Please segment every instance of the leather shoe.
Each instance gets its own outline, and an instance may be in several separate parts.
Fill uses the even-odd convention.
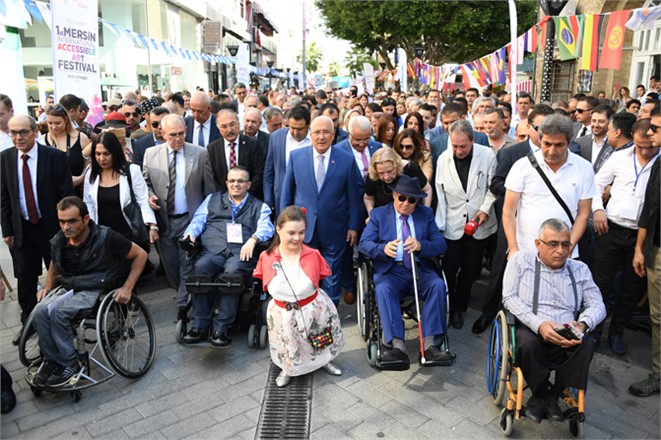
[[[564,421],[564,413],[560,408],[558,402],[558,397],[548,397],[545,401],[546,410],[546,414],[547,418],[553,421],[560,422]]]
[[[207,340],[208,336],[208,329],[192,328],[186,335],[183,339],[185,343],[192,344],[198,343],[201,341]]]
[[[456,329],[460,329],[463,327],[464,323],[463,317],[461,312],[455,310],[450,313],[450,325]]]
[[[474,323],[472,327],[472,333],[476,334],[480,334],[484,332],[492,323],[495,316],[492,314],[488,314],[482,313]]]
[[[381,357],[381,368],[387,370],[408,370],[410,367],[410,360],[407,354],[399,349],[395,348],[393,349],[384,351]]]
[[[21,327],[21,328],[16,335],[12,340],[12,344],[15,346],[18,346],[20,341],[21,336],[23,331],[23,327]]]
[[[213,333],[210,340],[211,345],[217,347],[227,347],[231,345],[231,340],[228,339],[226,333],[214,332]]]
[[[350,291],[345,291],[343,298],[344,302],[348,305],[352,305],[355,303],[356,299],[356,295],[354,292]]]
[[[455,357],[448,351],[442,351],[437,347],[432,345],[432,346],[424,351],[425,355],[425,363],[421,366],[449,366],[453,364]],[[419,360],[421,363],[420,353],[419,356]]]
[[[277,386],[279,387],[283,387],[285,386],[291,381],[291,377],[285,374],[284,371],[281,371],[275,380]]]
[[[615,354],[619,356],[624,356],[627,352],[627,344],[623,340],[622,335],[616,334],[609,336],[609,342],[611,351]]]
[[[342,373],[341,369],[335,365],[330,362],[325,365],[322,368],[328,373],[335,376],[340,376]]]
[[[543,399],[533,396],[531,396],[526,405],[525,413],[528,418],[532,421],[539,424],[544,416],[546,409],[545,401]]]

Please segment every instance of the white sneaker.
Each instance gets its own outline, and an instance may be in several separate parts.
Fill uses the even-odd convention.
[[[285,374],[282,370],[275,380],[278,387],[283,387],[287,385],[290,381],[291,377]]]
[[[342,373],[341,369],[330,362],[328,363],[322,367],[325,371],[332,375],[336,376],[340,376]]]

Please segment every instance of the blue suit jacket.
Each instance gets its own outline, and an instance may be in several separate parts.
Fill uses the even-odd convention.
[[[371,213],[369,222],[363,231],[358,247],[360,252],[366,255],[371,259],[375,269],[375,279],[388,271],[395,264],[395,259],[388,257],[384,252],[385,247],[388,242],[397,239],[397,223],[399,219],[391,202],[390,204],[373,209]],[[420,268],[429,271],[436,271],[430,258],[446,253],[447,245],[434,220],[434,214],[431,208],[418,204],[412,213],[416,239],[421,243],[421,249],[418,254]]]
[[[289,128],[282,128],[271,133],[270,136],[264,169],[263,182],[264,202],[275,211],[276,218],[280,211],[280,199],[283,180],[285,176],[286,156],[286,137],[289,132]]]
[[[185,141],[193,144],[198,146],[197,139],[193,139],[194,127],[195,119],[190,116],[185,118],[186,128],[186,134]],[[217,126],[216,119],[215,115],[211,115],[210,128],[209,144],[214,141],[220,138],[221,135]]]
[[[348,138],[348,133],[344,130],[342,128],[338,128],[337,135],[334,141],[333,145],[336,145],[345,140]]]
[[[348,139],[347,139],[334,145],[334,148],[336,148],[346,152],[353,156],[353,151]],[[382,147],[382,145],[379,141],[370,140],[368,145],[369,153],[370,151],[370,156],[374,154],[378,149]]]
[[[316,229],[322,242],[344,246],[347,230],[360,231],[362,198],[360,184],[362,180],[353,156],[332,146],[327,172],[321,188],[318,192],[315,176],[315,168],[313,150],[312,146],[292,151],[287,167],[281,195],[281,208],[296,205],[306,208],[307,224],[305,243],[310,242]]]
[[[145,151],[150,148],[156,145],[153,134],[149,132],[149,134],[136,141],[132,143],[133,155],[133,163],[137,165],[141,168],[143,163]]]

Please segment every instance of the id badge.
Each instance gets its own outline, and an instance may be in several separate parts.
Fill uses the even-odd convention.
[[[234,243],[241,244],[243,243],[242,230],[242,225],[239,223],[227,223],[227,239],[228,243]]]
[[[637,221],[639,216],[640,210],[640,206],[641,202],[638,198],[634,196],[630,200],[629,202],[625,204],[622,208],[621,214],[620,214],[623,218],[634,221]]]

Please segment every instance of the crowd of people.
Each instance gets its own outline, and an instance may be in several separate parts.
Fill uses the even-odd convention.
[[[68,251],[85,245],[66,234],[63,213],[91,225],[95,236],[106,227],[118,234],[112,252],[117,259],[135,259],[155,246],[168,285],[176,291],[177,316],[187,313],[186,277],[240,274],[260,278],[274,300],[269,306],[269,337],[273,361],[283,369],[277,385],[285,386],[291,377],[324,367],[330,374],[342,374],[332,362],[344,345],[337,310],[341,301],[352,304],[356,295],[354,260],[365,254],[376,264],[375,285],[388,348],[383,358],[408,364],[397,300],[410,286],[410,255],[419,255],[425,304],[424,355],[433,362],[447,360],[449,353],[440,351],[435,342],[446,333],[445,310],[451,327],[461,330],[474,283],[485,266],[489,271],[488,298],[471,331],[485,332],[504,301],[506,307],[522,312],[532,337],[570,349],[562,340],[549,335],[539,318],[530,319],[528,306],[513,298],[521,287],[511,280],[540,261],[548,275],[572,266],[580,277],[585,298],[596,308],[585,320],[575,319],[596,345],[601,342],[604,315],[610,315],[607,342],[614,355],[623,356],[628,351],[623,335],[641,298],[647,294],[652,322],[653,369],[648,378],[631,386],[630,392],[641,397],[659,391],[659,150],[661,143],[658,77],[651,77],[649,90],[639,85],[635,99],[624,86],[612,99],[579,93],[569,100],[536,104],[531,94],[467,90],[444,96],[436,90],[406,94],[393,91],[359,95],[355,85],[346,93],[333,89],[252,93],[241,82],[225,94],[208,91],[161,93],[148,97],[130,91],[106,101],[104,120],[93,126],[85,120],[88,108],[83,99],[68,93],[49,105],[38,119],[14,114],[10,98],[0,94],[0,139],[2,175],[2,235],[13,256],[23,323],[46,293],[37,285],[43,263],[50,272],[45,288],[55,288],[50,273],[86,275],[89,268],[74,263]],[[207,339],[218,348],[232,345],[227,332],[237,316],[237,295],[194,297],[193,326],[183,341],[193,344]],[[38,380],[44,384],[63,384],[78,368],[67,345],[59,341],[43,350],[50,363]],[[192,261],[178,243],[183,239],[202,242],[202,256]],[[37,327],[45,331],[54,326],[63,340],[67,317]],[[447,287],[427,260],[441,255]],[[537,413],[554,412],[552,403],[537,404]],[[540,309],[548,309],[555,299],[540,297]],[[69,240],[51,241],[61,229]],[[259,254],[259,244],[271,241],[270,248]],[[540,385],[541,401],[552,395]],[[517,255],[539,254],[537,260]],[[544,379],[542,367],[533,370]],[[142,272],[153,269],[148,261]]]

